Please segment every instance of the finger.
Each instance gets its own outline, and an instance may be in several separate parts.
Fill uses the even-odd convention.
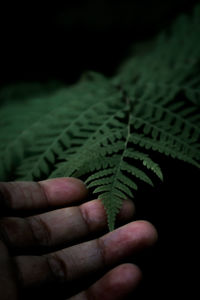
[[[86,197],[87,193],[87,190],[84,184],[81,180],[74,178],[58,178],[37,182],[0,182],[0,209],[23,210],[30,210],[42,208],[46,208],[58,206],[68,205],[74,202],[79,201]]]
[[[41,257],[37,256],[20,256],[15,258],[16,263],[20,276],[21,284],[26,287],[33,286],[54,280],[62,282],[76,280],[90,275],[94,272],[101,270],[105,267],[113,265],[117,263],[122,259],[131,254],[132,255],[139,250],[152,245],[157,240],[157,234],[155,228],[149,223],[145,221],[136,221],[123,226],[112,232],[111,232],[100,238],[67,248]]]
[[[69,300],[87,300],[91,299],[100,300],[120,300],[124,299],[133,292],[138,285],[142,277],[140,269],[136,266],[132,264],[123,264],[116,267],[107,273],[99,280],[86,290],[80,293],[73,297],[69,298]]]
[[[31,217],[25,218],[2,218],[0,222],[0,233],[4,241],[9,248],[24,248],[39,247],[41,246],[48,247],[60,245],[68,243],[72,243],[85,237],[92,233],[95,233],[107,227],[107,220],[105,210],[101,201],[99,200],[94,200],[75,207],[71,207],[59,209]],[[125,200],[118,216],[117,220],[123,222],[131,220],[134,213],[134,203],[130,200]]]
[[[16,281],[15,271],[13,268],[12,262],[9,256],[9,253],[7,249],[0,239],[0,294],[3,299],[11,299],[15,300],[19,299],[18,296],[18,291]]]

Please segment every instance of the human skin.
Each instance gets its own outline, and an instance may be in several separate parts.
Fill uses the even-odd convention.
[[[122,263],[123,259],[126,259],[135,253],[153,245],[157,239],[157,233],[153,225],[146,221],[131,221],[134,214],[134,205],[132,201],[126,199],[116,221],[120,224],[131,222],[119,227],[113,231],[92,239],[94,234],[107,229],[106,213],[100,200],[96,199],[87,202],[88,192],[83,182],[74,178],[58,178],[37,182],[0,182],[0,211],[2,216],[0,220],[0,294],[2,300],[19,299],[24,290],[34,289],[38,290],[38,299],[40,295],[40,288],[44,285],[62,283],[71,283],[92,275],[98,271],[106,270],[104,275],[90,286],[69,299],[73,300],[100,299],[119,300],[133,292],[140,282],[142,275],[141,270],[135,265],[131,263]],[[57,247],[57,251],[51,251],[52,247]],[[64,243],[70,245],[63,248]],[[36,251],[42,255],[34,255]]]

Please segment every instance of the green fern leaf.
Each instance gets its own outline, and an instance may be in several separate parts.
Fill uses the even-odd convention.
[[[155,159],[157,153],[184,161],[200,168],[200,31],[200,6],[196,5],[192,16],[180,16],[167,33],[163,32],[141,53],[136,51],[121,67],[116,75],[109,79],[93,72],[86,73],[77,84],[69,87],[61,87],[52,88],[50,92],[44,92],[41,87],[29,97],[25,87],[21,96],[16,96],[16,87],[6,89],[0,93],[1,102],[0,119],[1,130],[0,135],[0,180],[40,180],[46,178],[73,176],[84,179],[88,187],[93,190],[103,202],[108,218],[108,225],[110,230],[114,229],[116,217],[121,207],[123,199],[133,198],[141,182],[154,186],[154,177],[163,180],[162,166]]]

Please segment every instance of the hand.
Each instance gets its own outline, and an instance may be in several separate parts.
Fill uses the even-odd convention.
[[[123,226],[98,238],[94,238],[94,234],[106,228],[106,215],[100,200],[94,200],[80,204],[79,202],[87,197],[87,191],[82,181],[74,178],[61,178],[35,182],[16,182],[0,183],[0,213],[5,215],[0,220],[0,294],[2,300],[17,299],[24,293],[31,290],[38,291],[38,299],[40,299],[40,289],[59,284],[69,287],[74,281],[77,285],[86,278],[92,278],[98,271],[105,272],[98,280],[69,299],[78,300],[93,299],[97,300],[104,299],[124,299],[139,283],[141,276],[141,272],[137,266],[129,263],[122,263],[123,259],[146,247],[151,245],[156,241],[157,235],[156,231],[152,225],[145,221],[136,221]],[[118,216],[118,222],[127,222],[132,218],[134,211],[134,204],[126,199]]]

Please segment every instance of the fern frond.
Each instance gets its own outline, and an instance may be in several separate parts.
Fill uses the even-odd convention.
[[[55,95],[54,94],[50,96],[41,98],[32,98],[28,99],[26,105],[24,105],[24,102],[8,103],[8,105],[2,108],[0,112],[0,124],[2,129],[0,132],[0,138],[1,142],[0,149],[0,158],[1,162],[0,167],[0,179],[3,180],[7,179],[12,169],[17,167],[21,162],[25,156],[25,152],[27,148],[35,138],[35,131],[40,130],[41,119],[43,119],[44,114],[49,113],[53,109],[55,105],[54,100]],[[59,97],[63,94],[63,90],[59,90],[58,94],[56,97],[59,105],[61,98]],[[27,114],[27,107],[29,112]]]
[[[166,156],[170,156],[173,158],[177,158],[181,160],[189,163],[199,168],[200,167],[200,163],[194,159],[190,157],[183,151],[177,151],[176,147],[173,146],[173,142],[171,147],[170,145],[170,141],[169,143],[165,143],[161,141],[154,140],[151,138],[145,136],[145,135],[133,133],[130,139],[130,142],[135,143],[133,144],[138,145],[142,148],[145,148],[146,150],[150,150],[150,149],[166,155]]]
[[[72,148],[72,143],[80,146],[83,141],[84,137],[88,135],[90,130],[93,130],[93,121],[99,124],[103,121],[103,113],[105,110],[105,104],[100,101],[103,96],[106,96],[106,88],[102,94],[102,90],[90,93],[89,84],[87,86],[87,93],[82,94],[81,83],[77,90],[73,90],[73,94],[65,95],[65,99],[63,99],[62,106],[54,108],[53,112],[45,117],[41,121],[40,127],[41,131],[37,133],[37,140],[34,146],[30,147],[28,155],[23,161],[23,162],[17,170],[18,178],[25,180],[31,180],[35,178],[39,178],[41,174],[48,175],[49,173],[48,163],[54,163],[56,158],[62,153],[64,149]],[[79,140],[71,138],[77,135],[79,136]],[[29,155],[35,158],[34,160],[29,160]],[[88,119],[92,122],[85,125]],[[84,130],[79,124],[84,124]],[[96,96],[96,101],[94,101],[94,96]],[[27,168],[29,171],[27,174]]]
[[[0,116],[0,161],[0,180],[40,180],[46,178],[69,176],[79,177],[84,179],[88,187],[102,199],[108,218],[109,229],[114,230],[115,220],[124,198],[133,198],[141,182],[153,186],[155,177],[163,180],[162,168],[155,158],[157,153],[184,161],[200,168],[200,29],[200,5],[195,8],[192,16],[181,16],[167,32],[160,33],[156,39],[141,53],[136,52],[122,66],[117,75],[110,79],[90,71],[76,84],[70,87],[53,89],[52,93],[39,93],[33,97],[23,96],[21,100],[18,96],[15,102],[11,101],[12,90],[0,94],[2,101]]]
[[[162,180],[163,180],[163,175],[161,170],[158,164],[153,161],[147,154],[137,151],[135,151],[131,149],[131,151],[129,150],[126,151],[124,155],[126,157],[131,158],[137,160],[141,160],[144,166],[153,171],[157,176],[159,178]]]
[[[107,112],[105,109],[105,114],[100,116],[102,122],[98,122],[98,117],[95,113],[91,115],[93,125],[90,132],[82,140],[82,144],[76,145],[75,143],[75,147],[71,147],[70,152],[63,153],[59,158],[61,159],[65,159],[65,163],[60,163],[57,167],[55,171],[51,175],[51,177],[56,177],[62,174],[65,176],[80,176],[98,169],[103,166],[105,167],[112,164],[113,158],[105,159],[104,161],[105,156],[109,154],[110,155],[115,152],[118,152],[123,146],[118,140],[122,138],[124,134],[124,130],[125,124],[124,124],[115,118],[119,117],[123,117],[122,113],[118,114],[118,111],[115,111],[107,109]],[[84,126],[80,126],[80,132],[75,133],[79,136],[83,133],[80,133],[84,130]],[[75,134],[75,140],[71,139],[73,144],[76,142],[77,137]],[[115,147],[111,146],[115,142]],[[91,119],[86,120],[90,123]]]

